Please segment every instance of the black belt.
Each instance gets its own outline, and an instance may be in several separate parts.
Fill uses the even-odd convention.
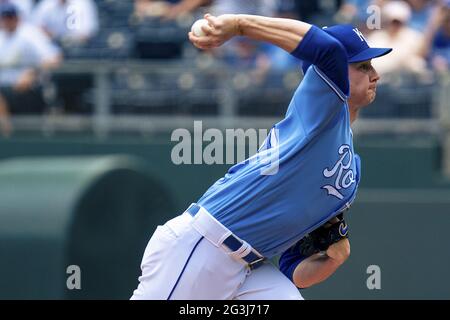
[[[265,262],[265,258],[259,256],[253,251],[252,251],[244,257],[240,257],[248,264],[249,269],[255,269],[261,266]],[[236,251],[243,246],[243,242],[237,238],[232,234],[226,238],[222,243],[229,248],[232,252]],[[197,214],[201,207],[193,203],[186,211],[193,217]]]

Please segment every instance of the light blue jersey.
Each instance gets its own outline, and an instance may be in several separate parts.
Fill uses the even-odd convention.
[[[226,175],[209,188],[197,203],[205,208],[218,220],[238,236],[249,243],[264,256],[270,258],[281,253],[294,244],[307,233],[330,219],[351,204],[355,197],[360,177],[360,159],[354,152],[349,112],[346,97],[328,77],[315,66],[311,66],[308,70],[290,102],[285,118],[274,126],[259,153],[250,159],[231,167]]]

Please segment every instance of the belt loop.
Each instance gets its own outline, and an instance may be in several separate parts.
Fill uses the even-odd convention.
[[[194,217],[197,214],[201,207],[196,204],[197,203],[192,203],[188,208],[186,211],[190,213],[189,214]]]
[[[222,246],[224,241],[230,236],[233,234],[231,233],[233,232],[229,231],[226,233],[219,239],[218,244],[220,246]]]
[[[242,243],[240,247],[237,250],[233,251],[224,244],[223,245],[226,249],[231,251],[229,254],[238,258],[240,258],[244,257],[249,254],[252,250],[252,247],[246,242],[242,240],[239,241]]]
[[[220,248],[229,254],[233,258],[245,263],[250,269],[254,269],[263,264],[266,259],[253,248],[250,244],[236,236],[227,228],[217,220],[204,208],[196,203],[192,203],[186,211],[192,218],[190,225],[216,247]]]
[[[252,248],[247,242],[243,241],[243,245],[242,246],[239,250],[240,253],[238,253],[240,257],[244,257],[251,253],[252,252]]]

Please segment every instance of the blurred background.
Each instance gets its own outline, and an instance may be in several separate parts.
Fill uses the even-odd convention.
[[[359,195],[348,216],[353,254],[346,264],[326,282],[301,293],[308,299],[450,299],[450,241],[448,235],[450,213],[450,2],[429,0],[388,1],[354,0],[167,0],[0,0],[0,299],[128,299],[138,283],[140,261],[146,245],[156,226],[181,213],[227,170],[230,164],[175,165],[171,159],[172,149],[177,142],[171,141],[171,134],[177,127],[193,131],[195,120],[201,120],[204,128],[267,129],[282,118],[292,95],[302,78],[300,62],[278,48],[238,38],[213,51],[199,51],[188,42],[187,34],[193,22],[205,13],[243,13],[299,19],[322,27],[338,23],[351,23],[358,26],[372,46],[393,47],[394,51],[387,58],[372,61],[381,76],[377,98],[354,125],[355,148],[363,160],[362,179]],[[78,266],[81,272],[79,288],[70,287],[74,275],[70,266]],[[378,266],[381,276],[379,286],[370,285],[373,266]]]

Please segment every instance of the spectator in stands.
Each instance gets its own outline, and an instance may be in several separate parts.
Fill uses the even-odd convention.
[[[152,17],[153,18],[157,17],[162,18],[168,20],[172,20],[184,14],[190,13],[194,11],[200,7],[210,4],[211,0],[143,0],[134,0],[135,6],[135,16],[141,19],[148,17]]]
[[[277,72],[280,74],[284,74],[297,68],[298,68],[298,60],[284,50],[279,47],[263,43],[265,44],[260,44],[261,52],[259,55],[261,64],[263,69],[268,68],[272,71]],[[279,1],[277,8],[276,16],[282,18],[294,19],[307,21],[312,15],[314,11],[302,11],[299,9],[305,9],[306,3],[301,1],[291,0],[293,1]],[[306,2],[310,5],[313,2]],[[299,6],[304,3],[304,6]]]
[[[0,5],[7,4],[5,3],[10,3],[14,4],[17,8],[19,13],[20,18],[24,21],[28,20],[30,17],[31,12],[34,4],[34,0],[0,0]]]
[[[8,135],[11,131],[11,126],[9,122],[9,114],[41,113],[45,109],[45,104],[43,96],[41,78],[41,72],[55,67],[61,62],[61,55],[59,49],[54,46],[46,35],[38,28],[25,22],[21,22],[17,8],[11,3],[0,5],[0,22],[1,26],[0,35],[0,84],[0,128],[3,135]]]
[[[436,5],[434,0],[405,0],[410,5],[411,9],[411,17],[408,23],[409,27],[417,31],[422,32],[426,27],[434,7]]]
[[[367,20],[373,11],[367,12],[367,10],[371,5],[375,5],[381,8],[386,1],[387,0],[345,0],[339,9],[335,16],[335,21],[338,23],[348,23],[357,25],[362,32],[372,31],[367,29]]]
[[[258,0],[250,1],[228,0],[212,0],[210,12],[213,14],[217,15],[233,13],[240,13],[261,15],[268,16],[274,16],[276,12],[277,8],[277,0]],[[188,1],[190,0],[183,0]]]
[[[33,22],[40,27],[54,40],[65,45],[70,44],[82,44],[94,36],[98,31],[99,27],[99,23],[97,7],[93,0],[41,0],[37,5],[33,13]]]
[[[433,13],[430,17],[428,25],[425,32],[425,40],[423,52],[423,55],[429,58],[429,61],[433,69],[441,73],[446,73],[450,68],[450,0],[447,0],[442,6],[436,7]]]
[[[197,9],[202,6],[211,5],[210,11],[216,15],[228,13],[237,13],[256,14],[268,16],[273,16],[276,10],[277,0],[254,0],[250,1],[232,0],[168,0],[164,1],[144,0],[135,0],[136,15],[139,17],[146,16],[151,16],[158,15],[162,16],[166,19],[172,20],[182,15],[194,12]]]
[[[264,51],[264,44],[242,38],[237,38],[233,43],[233,50],[219,51],[218,56],[228,65],[234,70],[236,70],[249,76],[253,85],[258,85],[264,82],[266,76],[271,66],[270,58]]]
[[[141,0],[134,0],[134,15],[141,20],[147,17],[159,17],[163,15],[168,9],[170,5],[170,2],[166,1]]]
[[[392,1],[385,4],[382,8],[382,22],[384,26],[381,30],[376,30],[369,35],[367,40],[372,46],[389,47],[394,48],[389,59],[380,59],[380,61],[373,60],[374,67],[381,76],[392,72],[411,72],[417,74],[423,74],[426,70],[426,63],[421,52],[423,45],[424,38],[422,34],[414,30],[407,26],[411,15],[411,10],[408,4],[403,1]]]

